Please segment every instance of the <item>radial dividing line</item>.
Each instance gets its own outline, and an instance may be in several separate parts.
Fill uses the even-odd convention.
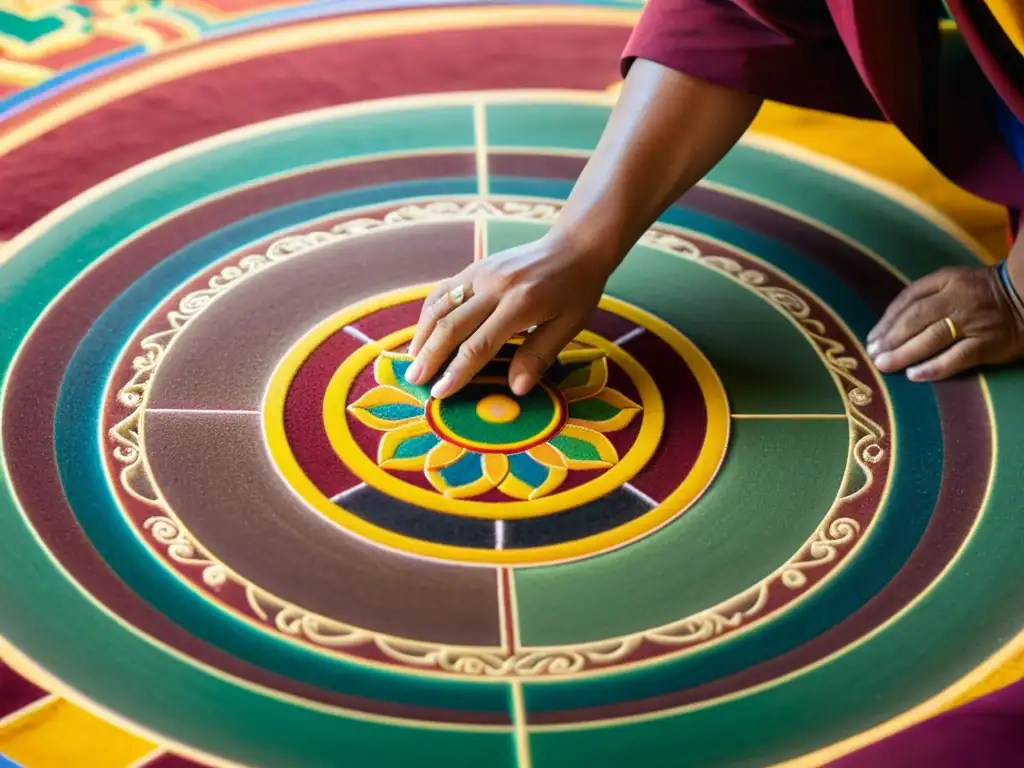
[[[613,344],[620,347],[628,343],[643,334],[646,329],[642,327],[636,327],[614,341]]]
[[[330,499],[334,503],[341,503],[342,500],[351,494],[366,487],[366,483],[360,483],[345,490]]]
[[[346,326],[341,330],[349,336],[358,340],[364,344],[369,345],[374,345],[378,342],[367,335],[354,326]]]
[[[836,414],[816,414],[812,413],[804,414],[774,414],[770,413],[762,414],[741,414],[733,413],[730,418],[740,420],[771,420],[775,419],[784,420],[846,420],[850,417],[847,413]]]
[[[474,105],[473,113],[474,123],[474,132],[476,152],[476,166],[478,185],[478,195],[483,196],[490,195],[488,160],[486,114],[486,107],[483,101],[477,101]]]
[[[527,727],[525,706],[522,688],[522,681],[515,679],[510,682],[512,702],[516,760],[518,768],[532,768],[532,762],[530,753],[529,736]]]
[[[508,573],[506,568],[499,568],[496,572],[496,580],[498,612],[499,634],[500,647],[508,654],[514,653],[514,641],[512,637],[511,617],[509,611],[510,594],[507,584]]]
[[[621,487],[647,503],[653,508],[659,507],[659,503],[652,498],[629,483],[626,483]]]

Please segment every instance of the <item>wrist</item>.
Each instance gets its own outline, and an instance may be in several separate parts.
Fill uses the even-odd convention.
[[[1024,240],[1018,239],[1008,257],[997,266],[1000,279],[1008,299],[1016,311],[1018,317],[1024,318],[1024,277]]]
[[[1018,292],[1024,295],[1024,234],[1017,236],[1005,262],[1005,270],[1006,274]]]
[[[626,256],[632,244],[623,242],[622,230],[614,226],[613,222],[604,221],[600,226],[590,217],[579,219],[569,216],[564,210],[545,237],[551,253],[560,253],[574,259],[578,259],[608,275],[614,271]]]

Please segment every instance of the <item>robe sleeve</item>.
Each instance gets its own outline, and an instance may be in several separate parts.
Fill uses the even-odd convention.
[[[643,58],[705,81],[782,103],[865,118],[880,118],[879,108],[864,85],[839,36],[824,0],[649,0],[623,54],[622,68],[624,76],[635,59]]]

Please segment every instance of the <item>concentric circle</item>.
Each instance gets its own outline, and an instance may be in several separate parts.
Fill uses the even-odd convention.
[[[624,335],[650,334],[652,341],[640,350],[643,358],[675,375],[664,383],[680,389],[676,401],[689,401],[669,423],[659,385],[626,347],[586,330],[565,350],[534,394],[512,400],[506,369],[513,349],[499,355],[463,393],[443,404],[403,379],[412,358],[397,351],[412,338],[413,328],[403,327],[376,341],[358,329],[368,316],[388,309],[395,318],[415,313],[427,287],[372,298],[340,312],[301,338],[275,370],[264,403],[266,439],[277,469],[300,498],[347,530],[394,549],[445,560],[524,565],[573,559],[621,546],[680,515],[705,491],[722,462],[729,430],[728,406],[722,385],[705,357],[682,335],[658,319],[608,296],[593,323],[625,328]],[[690,444],[672,470],[672,479],[608,506],[608,498],[649,466],[667,440]],[[520,412],[497,430],[476,416],[481,398],[503,398]],[[369,342],[350,353],[353,336]],[[473,226],[488,226],[489,217],[477,216]],[[683,439],[674,433],[684,424],[689,434]],[[314,411],[322,400],[322,420]],[[532,519],[558,515],[546,523]],[[373,379],[360,387],[360,377]]]
[[[499,375],[474,377],[465,387],[462,395],[446,401],[433,399],[428,402],[425,411],[426,419],[435,436],[461,448],[485,454],[515,455],[544,444],[559,434],[567,419],[568,404],[557,388],[542,380],[535,389],[523,396],[513,396],[508,393],[508,380]],[[501,425],[502,429],[495,429],[494,425]]]
[[[890,198],[755,139],[738,148],[640,242],[608,284],[607,297],[571,350],[580,369],[549,377],[536,403],[518,400],[490,380],[451,413],[402,389],[396,371],[424,288],[482,257],[535,238],[552,222],[608,116],[604,96],[535,91],[454,95],[342,108],[253,127],[141,167],[56,214],[15,243],[1,280],[20,289],[0,310],[9,365],[3,391],[4,498],[0,526],[10,556],[0,561],[0,617],[8,640],[68,686],[153,733],[235,763],[332,765],[343,751],[355,766],[398,761],[411,750],[460,766],[619,765],[681,755],[691,764],[766,763],[805,753],[873,727],[952,685],[997,648],[1022,618],[1015,591],[1024,567],[1006,545],[1020,537],[1015,474],[997,471],[1013,450],[1015,371],[924,386],[875,374],[859,342],[906,278],[974,258],[957,237]],[[604,433],[619,462],[573,471],[557,440],[575,419],[622,426]],[[565,391],[591,386],[594,354],[608,360],[608,397],[583,407]],[[431,465],[403,440],[382,438],[410,425],[444,445]],[[318,500],[286,475],[270,432],[276,428]],[[661,401],[662,428],[644,433],[646,382]],[[600,486],[638,448],[646,457],[609,485]],[[712,440],[714,386],[718,381],[723,429]],[[472,453],[480,475],[450,471]],[[559,508],[551,500],[572,494],[584,502]],[[576,460],[602,461],[604,444]],[[578,545],[600,535],[610,539],[586,551]]]

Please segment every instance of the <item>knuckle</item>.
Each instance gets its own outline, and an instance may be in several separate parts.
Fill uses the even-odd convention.
[[[432,305],[425,310],[424,317],[424,323],[432,325],[436,325],[439,321],[443,319],[444,314],[438,306]]]
[[[541,299],[544,292],[541,283],[531,281],[530,282],[519,285],[516,292],[518,296],[517,297],[527,304],[531,304]]]
[[[455,322],[449,313],[438,318],[435,325],[437,331],[441,334],[445,336],[451,335],[455,329]]]
[[[484,339],[469,339],[460,346],[458,355],[464,361],[472,361],[483,358],[487,355],[490,344]]]

